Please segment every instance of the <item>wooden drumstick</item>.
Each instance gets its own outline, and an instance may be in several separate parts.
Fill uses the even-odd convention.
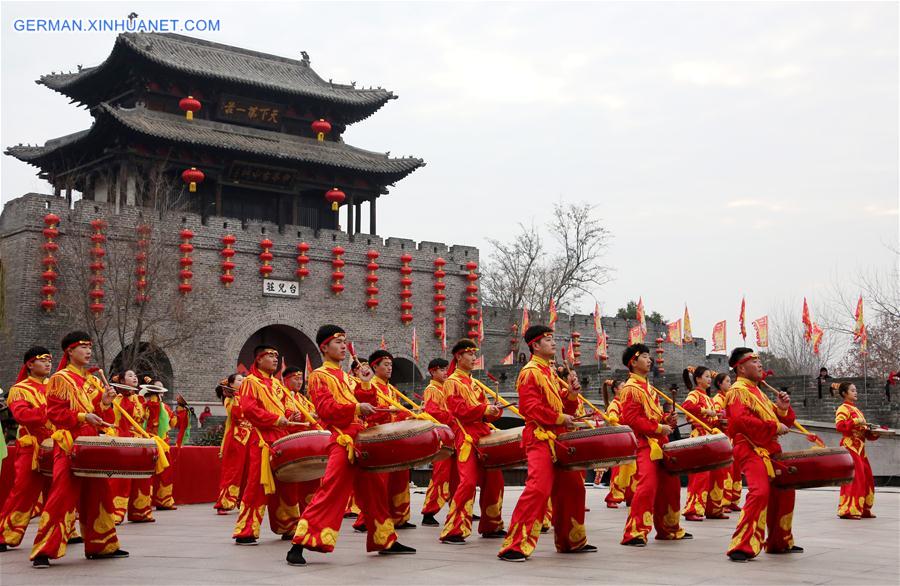
[[[815,434],[810,432],[795,419],[793,423],[794,427],[802,433],[805,434],[810,441],[820,447],[826,447],[824,441]],[[763,379],[762,384],[771,391],[775,393],[777,397],[781,391],[779,391],[773,387]],[[773,401],[773,406],[777,406]]]

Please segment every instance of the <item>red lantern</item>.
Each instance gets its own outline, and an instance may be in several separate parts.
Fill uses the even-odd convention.
[[[45,283],[41,290],[43,298],[41,302],[41,306],[43,310],[49,313],[55,309],[57,304],[53,298],[58,289],[52,283],[57,279],[58,275],[55,269],[58,263],[58,261],[53,253],[59,249],[58,245],[54,240],[59,234],[57,227],[61,219],[55,214],[49,213],[44,216],[43,221],[47,227],[43,231],[43,235],[46,240],[42,247],[45,252],[42,262],[45,269],[41,276]]]
[[[332,280],[331,291],[338,297],[345,288],[341,281],[345,276],[343,272],[339,271],[338,268],[343,266],[344,261],[341,258],[345,251],[342,247],[337,246],[332,249],[332,253],[335,257],[333,261],[332,261],[334,269],[331,274]]]
[[[189,120],[193,120],[193,112],[201,110],[202,104],[192,96],[187,96],[186,98],[182,98],[179,102],[179,108],[183,111],[185,111],[186,119]]]
[[[106,228],[107,224],[103,219],[96,219],[89,222],[93,231],[90,237],[93,247],[89,250],[91,257],[95,260],[89,265],[92,275],[91,280],[92,288],[88,294],[93,301],[89,306],[90,310],[94,313],[96,317],[103,313],[105,306],[102,300],[105,296],[103,285],[106,279],[101,275],[106,266],[101,259],[105,256],[106,252],[102,245],[106,242],[106,237],[102,231]]]
[[[581,356],[580,347],[581,345],[580,340],[581,334],[577,331],[573,331],[571,334],[572,338],[573,354],[574,358],[573,362],[573,366],[577,367],[581,365],[580,356]]]
[[[466,288],[467,295],[466,302],[469,306],[466,310],[466,314],[470,317],[466,322],[470,329],[467,333],[468,338],[477,339],[478,335],[479,320],[474,318],[479,312],[477,306],[479,301],[477,295],[478,288],[475,282],[478,278],[477,271],[477,263],[470,261],[465,266],[469,273],[465,276],[469,283]]]
[[[663,357],[664,351],[663,344],[664,340],[661,336],[656,339],[657,346],[656,351],[658,356],[656,362],[658,366],[657,370],[660,376],[664,374],[665,372],[663,365],[665,361]]]
[[[346,198],[346,194],[342,191],[335,187],[325,193],[326,200],[330,202],[332,211],[337,212],[341,203],[343,203]]]
[[[320,119],[315,121],[311,124],[311,128],[316,135],[319,142],[323,142],[325,138],[325,135],[331,132],[332,128],[331,124],[324,119]]]
[[[221,266],[222,273],[220,276],[220,281],[227,289],[234,281],[234,277],[232,273],[236,265],[231,259],[234,257],[235,253],[233,246],[236,242],[236,237],[230,233],[222,237],[223,249],[219,252],[223,259]]]
[[[190,266],[192,263],[191,254],[194,248],[190,241],[194,236],[193,232],[188,229],[182,229],[179,235],[182,242],[179,246],[182,256],[179,263],[182,267]],[[178,288],[182,295],[186,295],[192,291],[192,286],[190,282],[193,276],[191,271],[183,268],[178,274],[181,280]]]
[[[181,176],[184,183],[189,184],[189,192],[196,192],[197,188],[197,185],[203,182],[205,178],[204,173],[195,167],[192,167],[184,171]]]
[[[265,278],[269,276],[274,270],[270,263],[274,258],[274,257],[270,250],[274,245],[270,239],[266,238],[260,242],[260,246],[263,250],[263,252],[259,254],[259,258],[263,264],[259,268],[260,274]]]
[[[366,293],[368,297],[365,302],[367,308],[374,311],[380,303],[377,297],[379,290],[377,285],[379,278],[376,273],[379,267],[375,261],[381,255],[375,250],[369,250],[366,255],[369,260],[367,267],[368,273],[366,277],[367,286]]]
[[[137,232],[140,237],[136,242],[137,252],[135,255],[135,274],[137,278],[135,285],[137,292],[135,298],[135,302],[139,305],[149,301],[149,296],[146,295],[146,290],[148,283],[146,278],[147,274],[147,252],[149,245],[148,237],[151,231],[150,225],[142,224],[137,227]]]
[[[306,242],[297,243],[297,249],[300,254],[296,258],[298,267],[295,272],[295,274],[301,281],[309,275],[309,269],[306,267],[310,259],[306,254],[310,247]]]
[[[400,305],[401,313],[400,320],[405,325],[409,325],[413,318],[412,313],[413,305],[410,300],[412,293],[410,288],[412,284],[412,280],[410,276],[412,272],[410,264],[413,259],[411,255],[407,254],[403,254],[400,258],[402,264],[400,271],[402,277],[400,281],[402,288],[400,295],[402,301]]]

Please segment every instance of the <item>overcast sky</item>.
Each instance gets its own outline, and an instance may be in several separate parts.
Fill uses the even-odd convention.
[[[2,148],[21,142],[37,143],[88,127],[92,118],[62,96],[34,83],[41,74],[99,64],[112,49],[114,33],[26,33],[12,29],[16,18],[122,18],[133,10],[143,18],[220,18],[221,32],[192,35],[296,59],[306,49],[317,72],[328,80],[387,87],[400,97],[344,134],[347,142],[364,148],[423,157],[428,165],[400,183],[379,204],[379,234],[478,246],[487,257],[486,237],[509,239],[520,222],[544,222],[554,201],[591,201],[614,236],[605,262],[616,269],[615,280],[595,293],[605,314],[642,295],[647,307],[675,320],[689,303],[696,335],[709,338],[714,321],[728,319],[729,348],[737,343],[737,316],[742,294],[747,296],[749,322],[787,300],[822,297],[833,283],[865,268],[890,266],[898,234],[898,8],[896,2],[710,3],[199,3],[2,3]],[[2,201],[50,188],[24,163],[2,156]],[[581,309],[593,311],[593,299],[586,299]]]

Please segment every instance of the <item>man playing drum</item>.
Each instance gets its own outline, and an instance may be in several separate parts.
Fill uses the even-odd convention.
[[[491,538],[506,537],[501,517],[504,483],[501,470],[486,470],[479,462],[476,450],[480,439],[490,434],[489,423],[499,418],[503,409],[488,402],[483,390],[475,384],[471,372],[475,364],[478,348],[474,341],[464,338],[456,343],[452,349],[453,359],[450,365],[448,378],[443,385],[449,411],[452,417],[452,428],[455,435],[457,468],[459,475],[459,483],[453,496],[440,538],[443,543],[462,544],[471,533],[472,515],[476,485],[482,479],[480,500],[481,514],[478,530],[482,537]]]
[[[54,442],[52,485],[46,501],[30,557],[35,568],[45,568],[50,566],[49,560],[64,557],[66,550],[68,529],[71,525],[76,509],[84,542],[85,555],[88,559],[125,558],[130,554],[120,548],[112,515],[113,495],[109,480],[101,478],[84,478],[73,476],[69,456],[74,440],[81,436],[97,436],[100,429],[111,426],[114,421],[113,402],[116,393],[111,389],[104,389],[96,378],[87,372],[92,353],[92,343],[89,334],[75,330],[64,337],[61,344],[64,353],[58,369],[47,382],[47,407],[48,419],[57,429],[52,435]]]
[[[279,366],[279,353],[272,346],[262,345],[254,349],[254,363],[240,388],[240,404],[243,415],[255,428],[249,442],[249,455],[248,474],[239,512],[232,537],[237,545],[255,545],[259,536],[262,519],[267,507],[271,531],[289,540],[299,518],[297,486],[293,483],[283,483],[272,476],[269,456],[271,443],[289,434],[292,419],[299,419],[301,414],[293,407],[290,392],[274,375]]]
[[[587,544],[584,526],[585,498],[584,476],[581,471],[571,471],[555,468],[556,454],[556,437],[575,427],[574,416],[580,405],[578,392],[563,386],[560,379],[550,368],[549,361],[555,354],[556,348],[552,329],[542,325],[534,325],[525,330],[524,339],[532,354],[531,360],[519,373],[516,385],[519,396],[519,410],[525,420],[524,440],[528,462],[528,472],[524,490],[518,501],[513,514],[508,535],[498,555],[501,560],[522,562],[533,552],[540,534],[549,499],[552,499],[554,532],[557,551],[564,553],[597,552],[597,547]]]
[[[304,548],[325,553],[333,551],[351,492],[355,494],[369,525],[367,535],[367,551],[377,551],[382,555],[415,553],[415,549],[399,544],[387,506],[386,489],[382,475],[362,471],[353,465],[355,459],[354,444],[355,437],[364,427],[362,418],[375,413],[375,393],[371,386],[372,372],[368,365],[361,366],[359,384],[352,388],[349,377],[340,366],[346,355],[347,347],[345,330],[335,325],[326,325],[319,328],[316,341],[325,363],[310,375],[308,389],[321,422],[332,434],[327,465],[321,484],[297,525],[292,547],[287,554],[287,563],[291,565],[305,565]]]
[[[728,364],[734,369],[737,377],[728,394],[726,410],[729,430],[734,446],[734,457],[739,462],[748,487],[748,493],[727,554],[732,561],[745,562],[757,556],[764,544],[767,553],[802,553],[803,549],[794,545],[791,529],[795,495],[795,491],[776,488],[770,484],[776,474],[770,457],[782,451],[776,436],[786,434],[795,420],[788,393],[779,392],[775,405],[757,386],[764,378],[764,369],[758,356],[751,348],[734,348]]]
[[[680,528],[680,478],[676,475],[670,474],[664,469],[662,446],[666,444],[675,424],[674,415],[665,416],[656,393],[647,379],[652,363],[649,349],[645,344],[637,343],[627,347],[623,354],[623,363],[631,373],[621,392],[621,423],[630,426],[638,442],[637,455],[636,487],[621,543],[628,546],[645,547],[652,523],[656,530],[656,540],[692,539],[692,535]]]
[[[286,386],[290,392],[295,410],[300,412],[301,407],[314,418],[316,417],[314,406],[303,392],[304,382],[304,375],[303,370],[295,366],[288,366],[284,371],[282,377]],[[298,507],[298,518],[304,511],[306,506],[310,503],[315,492],[320,484],[320,479],[297,482],[296,484]],[[297,433],[317,429],[314,424],[308,421],[301,421],[292,432]],[[286,540],[293,537],[293,532],[287,534]]]
[[[455,457],[452,457],[432,463],[432,476],[426,492],[422,510],[423,519],[422,526],[439,526],[438,522],[434,517],[451,497],[455,491],[458,480]],[[451,426],[452,418],[448,410],[444,388],[444,383],[447,377],[448,362],[442,358],[436,358],[429,362],[428,369],[431,379],[423,394],[423,404],[425,412],[444,425]]]

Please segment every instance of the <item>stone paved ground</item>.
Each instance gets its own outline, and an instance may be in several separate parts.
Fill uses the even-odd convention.
[[[723,554],[736,520],[689,523],[695,540],[677,543],[652,542],[646,549],[632,549],[618,545],[627,510],[609,510],[604,507],[605,488],[588,490],[587,528],[590,542],[599,547],[599,553],[573,556],[555,554],[551,535],[543,536],[532,559],[524,564],[502,563],[495,558],[499,542],[473,538],[466,546],[448,546],[437,543],[438,528],[420,528],[401,532],[401,541],[418,548],[418,555],[389,558],[364,553],[364,536],[352,532],[345,521],[336,552],[328,556],[310,553],[307,568],[289,567],[284,562],[287,545],[266,532],[258,547],[234,547],[229,537],[235,516],[217,517],[208,505],[183,506],[176,512],[158,512],[155,525],[124,525],[119,528],[123,547],[131,552],[131,559],[89,562],[82,557],[82,546],[73,546],[66,557],[47,570],[33,570],[27,562],[27,551],[11,551],[0,555],[0,582],[3,586],[47,584],[63,585],[288,584],[568,584],[589,582],[619,584],[857,584],[868,586],[900,584],[900,489],[879,490],[876,500],[877,520],[847,521],[836,519],[837,489],[800,490],[795,515],[795,537],[806,550],[803,555],[777,556],[764,555],[749,564],[731,564]],[[508,488],[504,517],[508,519],[521,488]],[[413,494],[413,508],[421,506],[422,494]],[[29,544],[34,535],[32,525],[25,537]]]

